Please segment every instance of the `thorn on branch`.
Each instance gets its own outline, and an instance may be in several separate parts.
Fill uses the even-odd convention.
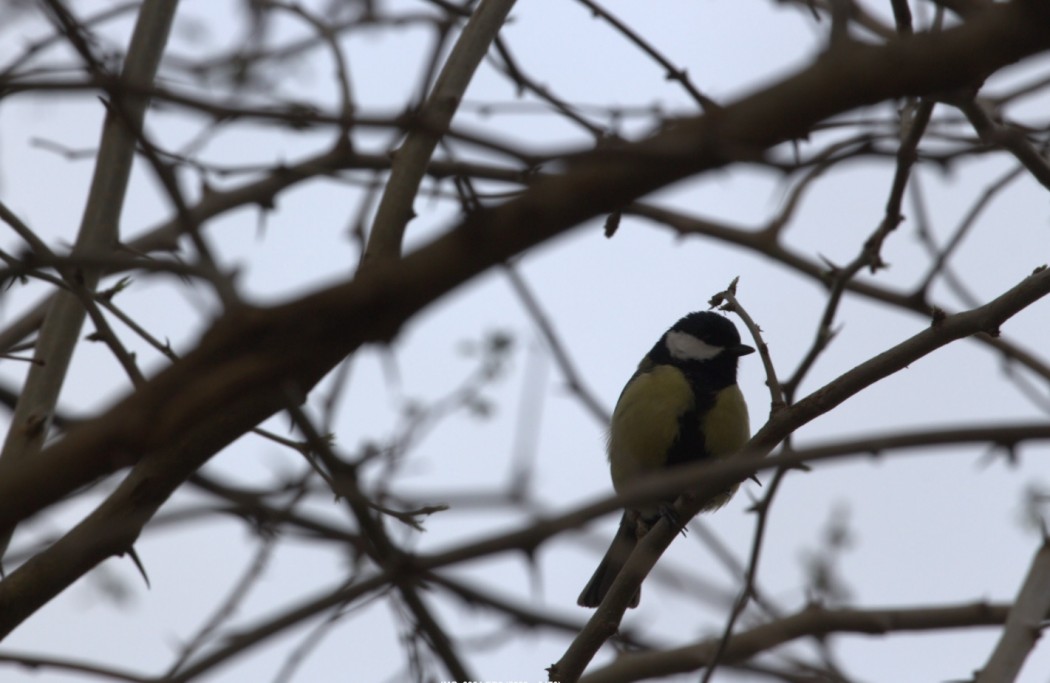
[[[612,238],[619,228],[622,218],[622,211],[616,211],[609,214],[604,225],[604,234],[606,238]]]
[[[148,589],[152,587],[148,576],[140,557],[133,546],[128,549],[127,554],[134,564],[142,577]]]
[[[45,430],[50,420],[48,415],[33,414],[28,417],[23,428],[23,432],[27,437],[32,438],[37,436]]]
[[[827,257],[822,254],[818,254],[818,258],[824,263],[827,269],[822,275],[822,279],[827,286],[831,281],[838,277],[841,272],[841,267],[834,263]]]
[[[721,310],[730,311],[738,311],[739,309],[733,298],[736,294],[737,290],[737,286],[740,278],[736,275],[726,289],[713,295],[708,301],[710,308],[721,306]]]
[[[825,325],[821,325],[818,330],[817,345],[817,350],[822,350],[828,346],[841,332],[844,327],[844,324],[834,328]]]
[[[1015,443],[1003,444],[1006,460],[1010,466],[1015,467],[1019,465],[1019,455]]]
[[[670,81],[674,81],[685,82],[687,79],[687,70],[683,69],[677,70],[673,69],[669,69],[665,76],[665,80]]]
[[[129,277],[123,277],[111,287],[101,291],[97,295],[98,298],[103,301],[110,301],[117,295],[129,287],[133,280]]]

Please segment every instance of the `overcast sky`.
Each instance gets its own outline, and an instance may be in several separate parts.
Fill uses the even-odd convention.
[[[1012,600],[1039,544],[1038,533],[1023,524],[1023,494],[1028,487],[1050,489],[1045,446],[1022,446],[1016,467],[978,447],[835,461],[787,477],[775,501],[757,584],[788,612],[805,604],[806,562],[834,520],[849,526],[852,542],[835,567],[850,589],[850,605],[872,608]],[[604,427],[571,392],[504,273],[490,271],[423,312],[404,329],[387,360],[374,348],[357,354],[336,425],[338,445],[347,454],[391,436],[406,398],[426,402],[445,395],[478,365],[462,348],[494,331],[507,331],[516,341],[505,374],[484,392],[496,410],[488,419],[457,412],[423,435],[407,455],[394,490],[433,497],[504,491],[522,460],[532,465],[528,491],[537,511],[563,512],[611,492],[604,452]],[[770,261],[707,239],[679,239],[662,227],[628,216],[612,240],[594,220],[524,256],[518,267],[556,328],[586,386],[610,409],[636,363],[668,326],[740,276],[739,298],[762,328],[779,371],[789,375],[805,352],[826,302],[821,288]],[[137,547],[153,583],[147,590],[127,559],[110,560],[27,621],[3,645],[4,649],[76,656],[148,673],[160,672],[181,640],[193,634],[251,560],[252,540],[239,523],[225,521],[146,533]],[[727,102],[805,64],[822,45],[823,31],[805,12],[773,2],[607,1],[603,4],[656,45],[712,98]],[[240,210],[208,223],[207,233],[226,263],[239,269],[240,292],[255,303],[281,302],[349,274],[359,254],[347,231],[361,202],[360,176],[312,183],[281,195],[274,211]],[[960,341],[870,388],[798,432],[797,446],[911,428],[1043,420],[1047,416],[1004,378],[1000,359],[975,341]],[[574,1],[520,1],[502,35],[527,74],[572,103],[693,113],[689,97],[637,50]],[[5,98],[0,109],[0,197],[54,246],[73,240],[93,160],[67,158],[52,149],[89,150],[96,146],[103,109],[95,96]],[[981,303],[998,295],[1047,259],[1049,205],[1044,188],[1024,177],[996,198],[959,251],[955,265]],[[881,217],[894,167],[891,159],[839,168],[807,194],[786,241],[807,256],[842,263],[854,257]],[[535,566],[512,554],[460,568],[455,575],[581,621],[590,615],[574,603],[616,526],[611,514],[580,533],[564,534],[541,547]],[[933,635],[835,638],[838,661],[858,682],[963,680],[986,660],[1000,630],[978,629]],[[693,532],[673,544],[623,625],[671,646],[721,631],[727,613],[681,588],[660,585],[661,573],[697,578],[732,596],[736,581]],[[457,125],[542,151],[589,146],[587,135],[515,89],[486,62],[471,86]],[[386,680],[404,664],[395,619],[386,603],[378,600],[343,618],[302,665],[295,680]],[[428,29],[363,31],[345,41],[355,92],[364,114],[394,114],[417,85],[432,45]],[[782,206],[787,185],[767,170],[734,166],[649,199],[746,229],[759,227]],[[927,326],[928,320],[847,297],[839,318],[840,331],[803,386],[803,395]],[[159,279],[137,278],[124,308],[155,335],[189,350],[218,308],[208,292]],[[344,559],[307,543],[288,542],[278,553],[240,618],[244,624],[341,581]],[[231,127],[204,141],[201,157],[230,167],[298,160],[331,144],[332,130],[305,135],[262,126]],[[930,227],[943,241],[984,188],[1016,164],[1001,153],[958,164],[949,175],[926,167],[916,172],[931,208]],[[566,638],[525,634],[469,655],[482,680],[540,680],[568,645]],[[233,2],[183,1],[169,56],[201,57],[241,38],[227,27],[244,25]],[[64,411],[92,415],[130,387],[101,345],[82,345],[61,399]],[[452,509],[428,519],[417,548],[431,550],[517,528],[529,519],[521,510]],[[262,439],[245,437],[212,460],[207,469],[244,482],[269,482],[302,466],[294,457]],[[905,223],[886,243],[879,284],[910,292],[927,265],[910,202]],[[328,53],[316,52],[277,87],[273,95],[331,108],[337,102]],[[764,490],[749,482],[729,505],[702,521],[741,560],[747,557],[755,527],[748,504]],[[136,168],[121,229],[131,239],[172,215],[149,173]],[[217,681],[270,680],[315,622],[207,679]],[[448,226],[458,214],[458,204],[422,193],[410,231],[409,249]],[[434,597],[449,630],[465,640],[494,637],[506,624]],[[1035,352],[1047,337],[1050,301],[1041,301],[1006,323],[1003,332]],[[202,119],[160,110],[146,121],[152,135],[174,149],[200,134]],[[740,381],[756,427],[764,423],[770,401],[757,355],[741,361]],[[15,547],[67,528],[91,508],[79,499],[26,526]],[[39,298],[40,285],[5,291],[0,322],[7,322]],[[42,35],[37,18],[6,28],[0,57],[8,61],[20,45],[15,36]],[[1046,59],[1006,71],[985,87],[990,93],[1050,67]],[[1045,646],[1030,658],[1020,682],[1050,681],[1050,651]],[[0,679],[13,682],[85,680],[4,667]],[[1045,121],[1045,96],[1010,113]],[[107,23],[102,34],[125,45],[130,20]],[[538,431],[522,441],[520,415],[538,407]],[[276,25],[272,40],[279,43],[305,30],[288,19]],[[25,369],[10,362],[0,365],[4,385],[14,386]],[[388,137],[360,134],[362,150],[384,151]],[[941,284],[932,297],[952,311],[963,305]],[[152,373],[166,362],[129,338]],[[652,120],[625,116],[624,134],[640,135]],[[166,512],[203,500],[190,494],[175,497]],[[112,2],[75,3],[80,17]],[[0,232],[0,248],[18,251],[14,234]],[[390,6],[430,12],[430,3],[405,1]],[[104,590],[112,583],[128,593],[116,602]],[[479,116],[477,102],[509,105]],[[889,104],[855,116],[887,116]],[[268,426],[285,434],[288,421],[276,419]],[[537,386],[543,401],[525,400]],[[178,71],[161,71],[178,86]],[[871,8],[885,17],[889,2]]]

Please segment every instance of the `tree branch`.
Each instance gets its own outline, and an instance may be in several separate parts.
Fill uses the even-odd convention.
[[[34,352],[34,360],[17,404],[0,456],[0,462],[19,461],[36,454],[48,435],[50,423],[85,316],[84,302],[72,292],[58,291],[44,318]],[[142,96],[127,96],[117,86],[110,93],[110,105],[120,110],[120,116],[111,108],[105,118],[98,157],[86,205],[73,253],[98,252],[112,248],[118,239],[118,226],[134,155],[138,129],[142,126],[150,99]],[[152,83],[167,41],[178,2],[147,0],[141,8],[119,81],[140,86]],[[86,65],[93,73],[101,68],[80,36],[81,28],[61,4],[55,3],[53,8],[70,43],[81,48]],[[94,292],[101,274],[99,269],[82,268],[73,275],[88,294]],[[9,542],[8,528],[0,533],[0,557]]]
[[[1026,578],[1011,608],[1001,637],[987,664],[976,676],[975,683],[1008,683],[1015,680],[1029,654],[1040,637],[1050,615],[1050,545],[1046,539],[1035,555]]]
[[[202,339],[197,348],[92,421],[87,421],[37,456],[17,464],[0,459],[0,528],[8,528],[80,487],[124,467],[135,467],[113,495],[68,535],[0,583],[0,633],[4,634],[95,564],[126,549],[159,506],[208,458],[285,405],[289,385],[303,395],[343,358],[363,344],[389,341],[408,318],[477,274],[596,215],[609,212],[653,190],[798,137],[829,116],[892,97],[927,94],[971,83],[999,68],[1050,46],[1050,8],[1036,2],[997,4],[964,25],[941,32],[893,40],[881,46],[846,44],[842,52],[820,58],[811,66],[712,115],[682,121],[638,143],[611,146],[570,156],[565,172],[538,180],[524,195],[497,208],[478,210],[440,237],[397,262],[374,265],[354,279],[284,305],[263,309],[245,307],[231,310]],[[828,410],[871,383],[953,339],[991,329],[1050,289],[1050,275],[1045,272],[1032,276],[991,304],[951,318],[867,363],[773,419],[752,443],[756,454],[765,454],[791,430]],[[655,544],[669,530],[661,523],[642,545]],[[645,573],[633,570],[635,582]]]
[[[796,429],[834,408],[863,389],[911,364],[936,349],[958,339],[983,331],[995,331],[1008,318],[1050,292],[1050,268],[1038,271],[996,299],[981,307],[949,317],[854,368],[790,407],[772,416],[743,450],[738,458],[745,460],[762,458]],[[576,681],[599,647],[613,634],[638,587],[677,534],[678,528],[662,518],[640,542],[612,586],[605,600],[553,669],[554,678],[561,681]],[[642,501],[665,500],[672,495],[689,492],[690,498],[675,505],[679,520],[690,520],[712,498],[733,485],[741,483],[747,476],[725,477],[715,475],[722,469],[700,462],[652,477],[625,492],[625,507],[638,505]],[[644,489],[647,495],[636,498],[632,494]],[[767,465],[782,458],[766,459]]]
[[[811,606],[791,616],[733,635],[726,644],[720,660],[727,663],[743,662],[756,655],[799,638],[810,636],[825,636],[837,633],[854,633],[880,635],[905,631],[919,631],[1001,624],[1007,617],[1009,606],[1000,604],[977,603],[963,606],[873,610],[851,609],[832,610]],[[694,671],[710,665],[719,647],[718,637],[693,645],[671,650],[626,655],[580,680],[589,683],[623,683]]]

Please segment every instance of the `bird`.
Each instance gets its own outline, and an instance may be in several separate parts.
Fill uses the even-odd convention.
[[[682,317],[658,339],[621,391],[610,422],[607,451],[613,487],[618,493],[647,474],[697,461],[731,456],[740,450],[751,436],[746,402],[737,382],[738,359],[756,350],[742,342],[735,326],[727,317],[712,311],[697,311]],[[645,530],[671,509],[667,501],[657,502],[625,510],[611,545],[577,601],[580,607],[598,607]],[[712,499],[702,511],[712,511],[726,504],[735,491],[735,486]],[[628,605],[635,608],[640,602],[640,587]]]

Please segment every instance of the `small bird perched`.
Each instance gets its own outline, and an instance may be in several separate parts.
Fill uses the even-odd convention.
[[[742,344],[734,323],[718,313],[706,311],[687,314],[666,331],[642,361],[622,391],[613,413],[608,444],[608,455],[614,489],[619,492],[639,478],[661,469],[705,459],[727,457],[739,451],[750,437],[748,410],[736,380],[738,357],[755,352],[755,348]],[[660,517],[662,505],[656,504],[625,511],[616,535],[597,569],[578,599],[580,607],[598,607],[638,541],[640,524],[650,524]],[[735,486],[712,500],[703,510],[713,510],[725,504],[735,492]],[[633,597],[629,607],[637,607],[640,597],[640,589]]]

